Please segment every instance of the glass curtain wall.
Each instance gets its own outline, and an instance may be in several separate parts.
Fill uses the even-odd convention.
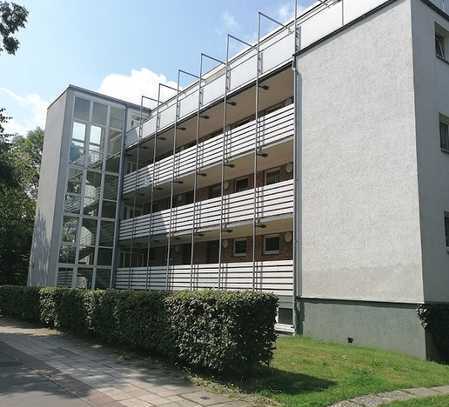
[[[64,213],[60,247],[57,285],[86,288],[106,288],[110,287],[116,211],[118,196],[118,182],[123,131],[125,116],[125,109],[103,103],[80,96],[75,96],[66,190],[64,200]]]

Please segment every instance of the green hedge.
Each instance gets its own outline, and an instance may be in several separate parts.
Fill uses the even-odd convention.
[[[449,304],[440,304],[436,303],[434,304],[423,304],[418,306],[417,312],[423,326],[430,334],[434,344],[437,349],[440,358],[446,361],[449,361]]]
[[[0,312],[4,315],[38,323],[80,335],[89,335],[107,343],[124,345],[166,358],[196,369],[203,369],[221,373],[241,373],[262,364],[268,364],[271,360],[275,335],[274,328],[277,300],[273,295],[254,292],[232,292],[211,290],[182,292],[171,294],[155,291],[96,290],[0,286]]]

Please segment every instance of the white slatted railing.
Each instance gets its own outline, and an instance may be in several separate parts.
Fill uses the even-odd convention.
[[[197,289],[208,288],[231,290],[246,290],[255,288],[260,291],[269,292],[279,296],[292,296],[293,290],[293,260],[273,261],[256,262],[256,272],[253,279],[253,271],[252,262],[240,263],[223,263],[219,274],[219,264],[198,264],[192,269],[190,265],[170,265],[168,275],[166,266],[157,266],[130,268],[119,268],[116,273],[115,288],[122,289],[147,289],[176,291],[189,289],[192,287]]]
[[[293,105],[289,105],[268,114],[260,119],[260,124],[258,140],[261,147],[280,142],[294,136],[294,110]],[[153,181],[153,170],[154,174],[154,185],[157,186],[171,181],[173,172],[173,155],[157,162],[155,167],[151,164],[135,172],[126,175],[124,179],[123,193],[128,193],[134,190],[150,186]],[[255,120],[234,129],[228,135],[228,145],[226,150],[227,158],[231,159],[251,152],[254,148],[255,136]],[[199,144],[198,159],[198,171],[206,168],[221,163],[223,149],[222,134]],[[174,171],[177,178],[194,173],[196,168],[196,145],[177,153]]]
[[[199,230],[218,228],[221,216],[225,225],[252,221],[254,204],[254,189],[245,191],[224,196],[223,211],[220,197],[201,201],[196,203],[196,224]],[[291,214],[293,210],[293,180],[288,180],[274,184],[257,188],[257,218],[262,219]],[[153,214],[153,221],[151,222],[151,214],[124,220],[120,224],[120,240],[144,237],[150,235],[159,235],[169,233],[170,217],[170,208]],[[193,224],[193,204],[172,208],[172,229],[170,233],[188,232],[192,230]],[[152,224],[152,231],[148,229]]]

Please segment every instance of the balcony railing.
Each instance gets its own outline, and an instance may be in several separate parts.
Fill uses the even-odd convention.
[[[303,49],[355,19],[387,1],[388,0],[327,0],[314,5],[305,10],[298,18],[300,41],[299,48]],[[295,51],[294,46],[294,21],[268,35],[260,41],[260,74],[264,76],[289,63]],[[256,79],[257,57],[255,46],[240,53],[230,60],[228,67],[229,80],[228,85],[230,94],[235,92]],[[161,104],[159,111],[154,110],[149,120],[144,123],[141,136],[143,139],[152,136],[157,130],[162,131],[174,124],[176,117],[175,97]],[[203,77],[201,106],[205,107],[223,98],[225,87],[225,69],[223,65]],[[199,91],[197,82],[180,92],[178,100],[179,106],[177,120],[182,120],[195,113],[198,107]],[[138,142],[138,129],[131,129],[126,136],[126,148]],[[433,0],[436,4],[445,3],[445,0]]]
[[[115,288],[122,289],[148,289],[178,291],[193,288],[199,289],[204,288],[219,288],[229,290],[241,290],[254,289],[275,294],[279,296],[293,296],[293,260],[282,260],[278,261],[272,261],[256,262],[255,273],[253,274],[253,262],[241,263],[223,263],[219,273],[219,264],[204,264],[194,265],[192,269],[190,265],[170,265],[168,275],[166,266],[156,266],[132,268],[119,268],[116,273]]]
[[[196,227],[200,230],[216,229],[220,224],[220,216],[222,218],[225,225],[252,222],[254,210],[254,189],[223,196],[223,211],[221,207],[221,197],[201,201],[196,203]],[[170,233],[179,233],[192,231],[193,225],[193,204],[172,208],[172,228],[169,232],[170,218],[170,209],[121,221],[120,228],[120,240],[145,237],[149,235],[158,235]],[[258,219],[263,219],[280,216],[289,216],[293,211],[293,179],[270,185],[256,188],[257,206],[256,215]]]
[[[123,192],[128,193],[136,189],[148,187],[153,181],[155,186],[171,181],[173,172],[176,178],[195,173],[195,169],[202,170],[208,167],[221,163],[223,153],[223,136],[222,134],[198,144],[198,162],[196,162],[196,145],[178,153],[176,157],[175,168],[173,169],[173,156],[158,161],[155,165],[151,164],[135,172],[125,175]],[[264,147],[280,142],[294,136],[294,108],[292,104],[265,115],[259,119],[258,145]],[[227,135],[226,158],[231,159],[251,152],[254,148],[256,127],[255,120],[231,130]]]

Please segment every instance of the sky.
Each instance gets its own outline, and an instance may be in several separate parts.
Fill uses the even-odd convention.
[[[12,117],[6,127],[8,133],[24,134],[38,126],[44,127],[47,107],[70,83],[133,102],[140,103],[141,94],[156,97],[159,81],[174,86],[179,68],[198,74],[201,51],[219,59],[224,59],[226,51],[226,36],[228,32],[246,41],[257,39],[257,12],[261,11],[282,22],[287,21],[293,14],[294,0],[73,0],[14,0],[29,10],[28,24],[19,32],[20,47],[15,55],[0,54],[0,106],[5,107],[8,115]],[[297,0],[300,8],[309,6],[313,0]],[[264,33],[275,27],[266,19],[263,26]],[[188,84],[189,77],[184,76],[182,85]]]

